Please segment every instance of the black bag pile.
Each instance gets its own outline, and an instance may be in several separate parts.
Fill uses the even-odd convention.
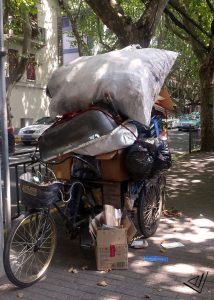
[[[136,126],[138,130],[139,137],[135,144],[128,148],[126,154],[125,163],[126,169],[132,180],[143,180],[153,175],[165,170],[168,170],[172,165],[171,155],[166,137],[159,137],[160,127],[161,122],[159,117],[155,127],[154,124],[155,116],[154,116],[150,127],[145,126],[135,121],[133,121]]]
[[[125,161],[125,165],[128,173],[133,180],[142,180],[148,178],[151,173],[154,164],[154,160],[152,156],[149,152],[147,148],[143,147],[140,143],[135,143],[134,145],[129,148],[126,154]]]

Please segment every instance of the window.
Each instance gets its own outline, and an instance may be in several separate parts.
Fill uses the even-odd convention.
[[[31,15],[31,22],[32,32],[32,36],[31,34],[32,39],[36,39],[37,38],[39,34],[38,23],[38,18],[37,14],[33,14],[35,15]]]
[[[35,67],[36,65],[35,54],[30,54],[30,56],[26,69],[27,76],[27,80],[32,80],[32,81],[36,80],[36,72]]]
[[[9,49],[8,51],[8,55],[9,71],[9,77],[13,74],[16,69],[18,65],[18,51],[13,49]]]

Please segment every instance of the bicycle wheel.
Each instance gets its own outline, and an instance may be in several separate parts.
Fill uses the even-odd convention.
[[[141,192],[138,199],[138,223],[140,230],[144,236],[145,237],[147,238],[152,236],[156,231],[160,220],[162,208],[162,193],[159,186],[158,181],[153,179],[153,180],[147,182],[147,183]]]
[[[46,271],[50,263],[54,253],[56,244],[56,233],[55,224],[48,211],[43,210],[23,215],[16,219],[9,233],[4,250],[4,268],[9,280],[17,286],[22,288],[30,286],[41,278]]]

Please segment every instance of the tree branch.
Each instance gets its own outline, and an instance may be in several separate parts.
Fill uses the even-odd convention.
[[[99,39],[100,44],[104,46],[108,51],[112,51],[113,50],[110,46],[105,43],[104,42],[102,36],[102,34],[100,26],[100,19],[101,18],[97,17],[97,28]]]
[[[177,28],[173,27],[169,20],[169,16],[167,14],[166,16],[166,24],[165,26],[170,29],[173,33],[181,39],[187,41],[189,40],[187,36],[183,35],[182,34],[182,33],[175,29]]]
[[[206,0],[207,4],[210,9],[211,12],[214,13],[214,5],[209,1],[211,0]]]
[[[173,0],[169,0],[169,4],[178,12],[190,22],[198,29],[208,37],[210,38],[212,36],[204,30],[199,24],[190,17],[180,5],[178,1]]]
[[[150,43],[151,38],[152,38],[159,23],[164,10],[168,4],[168,0],[151,0],[147,5],[145,10],[141,17],[140,18],[135,24],[136,28],[141,30],[140,36],[143,37],[145,47],[148,47]],[[145,2],[142,0],[143,4]]]
[[[133,38],[133,34],[132,33],[135,28],[132,21],[131,17],[125,15],[123,10],[116,0],[112,1],[106,0],[99,1],[95,0],[85,0],[85,1],[93,10],[96,14],[109,29],[116,34],[122,46],[126,46],[135,42]]]
[[[25,71],[26,66],[29,58],[29,55],[31,47],[31,38],[32,30],[29,13],[24,11],[23,10],[23,14],[25,22],[22,24],[24,25],[23,32],[24,30],[23,41],[22,52],[21,57],[18,63],[18,65],[16,69],[13,73],[9,78],[9,79],[8,83],[10,84],[8,85],[17,83],[21,78],[23,75]]]
[[[72,27],[72,31],[77,42],[79,55],[82,56],[83,54],[84,43],[82,38],[78,30],[77,25],[77,19],[81,9],[82,1],[82,0],[80,1],[79,6],[77,12],[77,14],[75,15],[72,13],[71,8],[68,2],[68,0],[61,0],[61,2],[60,3],[70,20]]]
[[[176,25],[182,29],[192,37],[190,38],[192,38],[196,41],[198,45],[204,53],[204,49],[207,53],[208,48],[204,45],[202,41],[200,41],[196,35],[188,28],[178,20],[172,12],[166,8],[165,11],[165,12]]]

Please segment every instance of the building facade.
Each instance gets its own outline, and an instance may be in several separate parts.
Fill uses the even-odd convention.
[[[66,16],[61,18],[62,34],[62,61],[63,65],[64,65],[75,59],[79,57],[79,53],[78,48],[72,46],[72,41],[73,43],[74,38],[72,34],[72,29],[71,24],[68,17],[67,18]]]
[[[20,81],[14,86],[10,99],[11,110],[13,117],[13,125],[16,129],[21,127],[21,119],[29,118],[33,121],[41,117],[49,115],[48,107],[49,105],[49,98],[47,97],[45,92],[47,83],[52,73],[60,64],[60,46],[61,36],[59,22],[61,21],[58,2],[57,0],[44,0],[40,2],[38,9],[38,14],[34,17],[36,26],[33,27],[32,31],[31,50],[30,59],[26,68],[26,72]],[[20,52],[23,39],[22,37],[18,37],[12,32],[9,36],[5,38],[5,45],[8,51],[7,62],[7,76],[9,76],[16,64],[18,56]]]

